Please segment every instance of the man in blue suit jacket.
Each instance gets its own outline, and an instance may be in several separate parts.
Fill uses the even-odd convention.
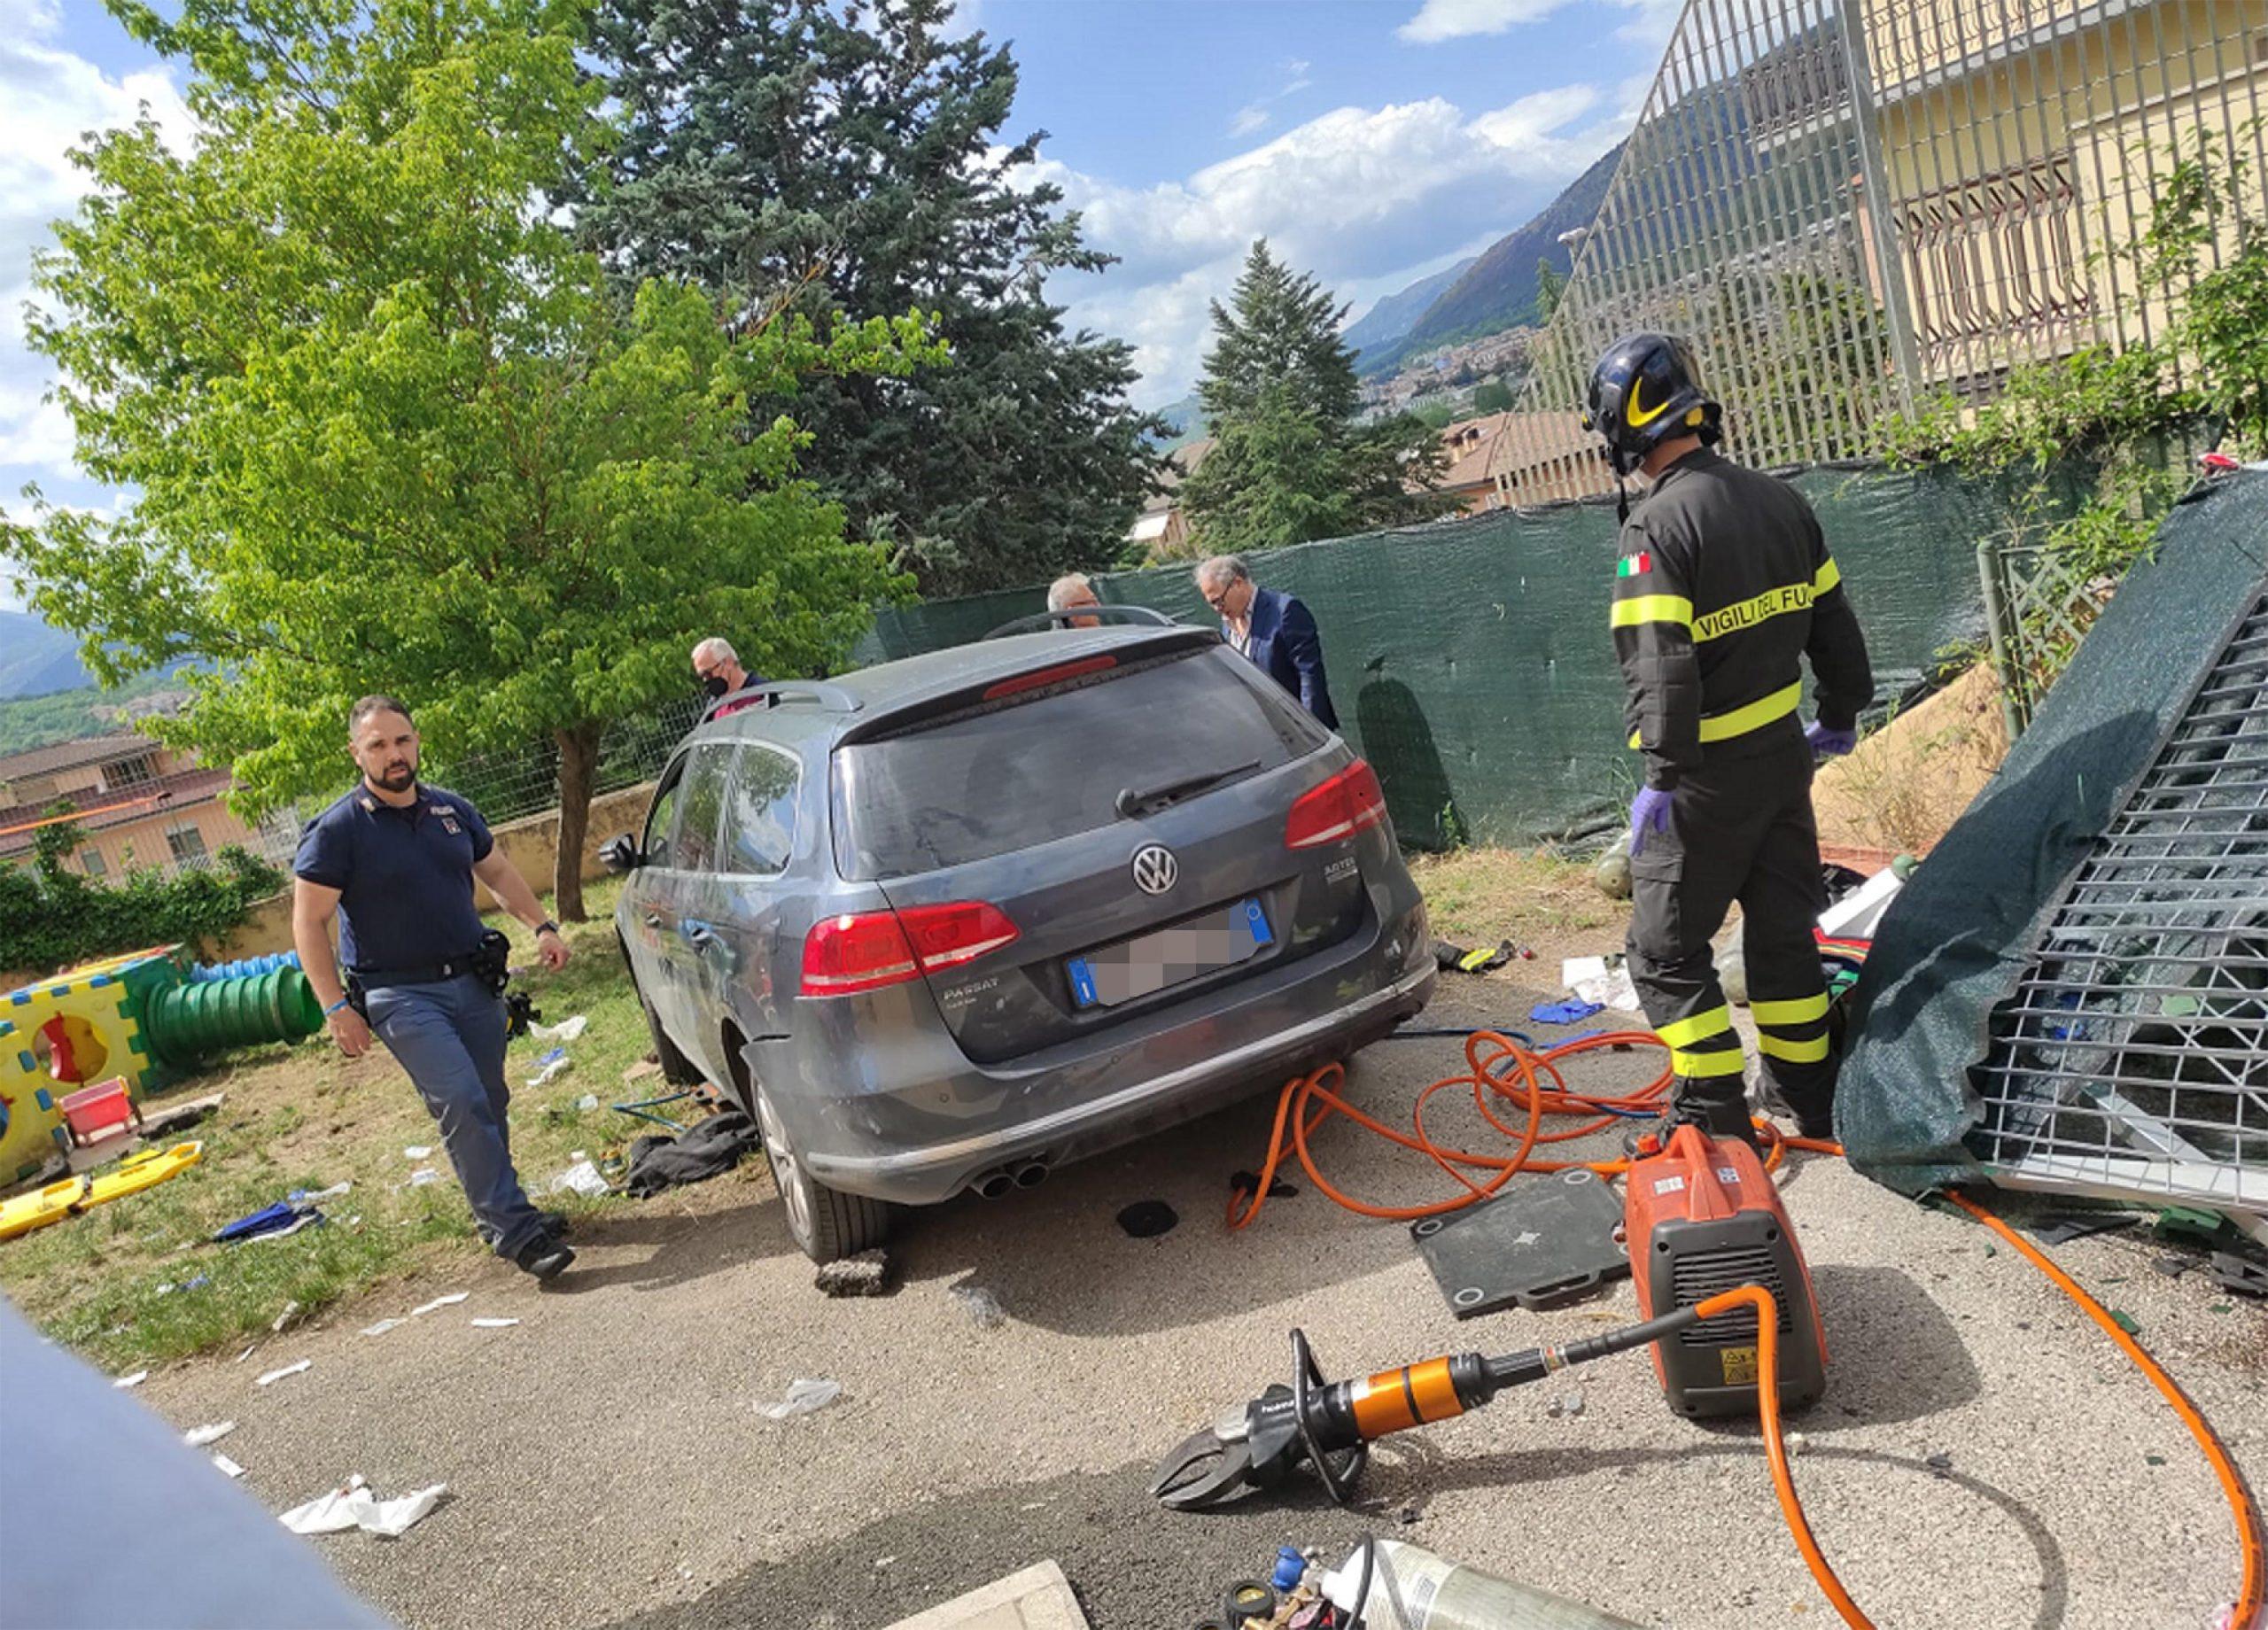
[[[1309,610],[1297,599],[1282,592],[1261,588],[1254,582],[1246,562],[1236,555],[1208,558],[1197,568],[1194,579],[1201,595],[1221,617],[1223,638],[1299,700],[1303,707],[1324,726],[1335,730],[1339,725],[1328,692],[1317,626]]]

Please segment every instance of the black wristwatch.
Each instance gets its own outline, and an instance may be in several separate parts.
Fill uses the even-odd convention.
[[[534,932],[535,936],[540,938],[546,931],[558,935],[561,932],[559,926],[555,921],[547,920],[536,926]]]

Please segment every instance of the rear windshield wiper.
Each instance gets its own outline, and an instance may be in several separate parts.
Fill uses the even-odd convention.
[[[1119,816],[1130,819],[1154,812],[1261,767],[1261,761],[1254,760],[1224,769],[1200,773],[1146,790],[1122,789],[1118,793],[1115,806]]]

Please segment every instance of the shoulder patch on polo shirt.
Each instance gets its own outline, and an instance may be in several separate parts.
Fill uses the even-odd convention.
[[[1615,575],[1619,578],[1627,578],[1650,572],[1651,569],[1651,552],[1642,550],[1633,555],[1623,556],[1618,563]]]

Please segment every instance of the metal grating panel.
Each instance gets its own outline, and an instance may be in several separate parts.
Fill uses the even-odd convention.
[[[1777,1252],[1766,1246],[1681,1254],[1672,1263],[1673,1305],[1686,1308],[1744,1285],[1758,1284],[1773,1294],[1778,1309],[1777,1327],[1783,1334],[1793,1331],[1791,1304],[1785,1290]],[[1757,1320],[1753,1311],[1745,1308],[1701,1322],[1680,1334],[1680,1343],[1689,1347],[1720,1347],[1755,1340]]]
[[[1490,458],[1496,501],[1517,508],[1604,494],[1613,478],[1579,419],[1590,364],[1618,333],[1662,328],[1693,341],[1710,386],[1725,401],[1727,452],[1766,468],[1873,455],[1884,417],[1939,397],[1990,400],[2011,369],[2101,344],[2117,351],[2162,338],[2179,291],[2144,287],[2127,252],[2144,229],[2174,151],[2194,155],[2201,139],[2249,178],[2240,213],[2258,220],[2268,148],[2268,0],[1687,0],[1594,221],[1574,234],[1570,279],[1532,347],[1532,368]],[[2202,244],[2202,268],[2219,268],[2239,241],[2233,218]]]
[[[2136,789],[2069,882],[2015,997],[1995,1013],[1987,1059],[1977,1073],[1986,1112],[1970,1143],[1997,1179],[2017,1185],[2188,1201],[2241,1210],[2268,1210],[2268,592],[2258,594]]]

